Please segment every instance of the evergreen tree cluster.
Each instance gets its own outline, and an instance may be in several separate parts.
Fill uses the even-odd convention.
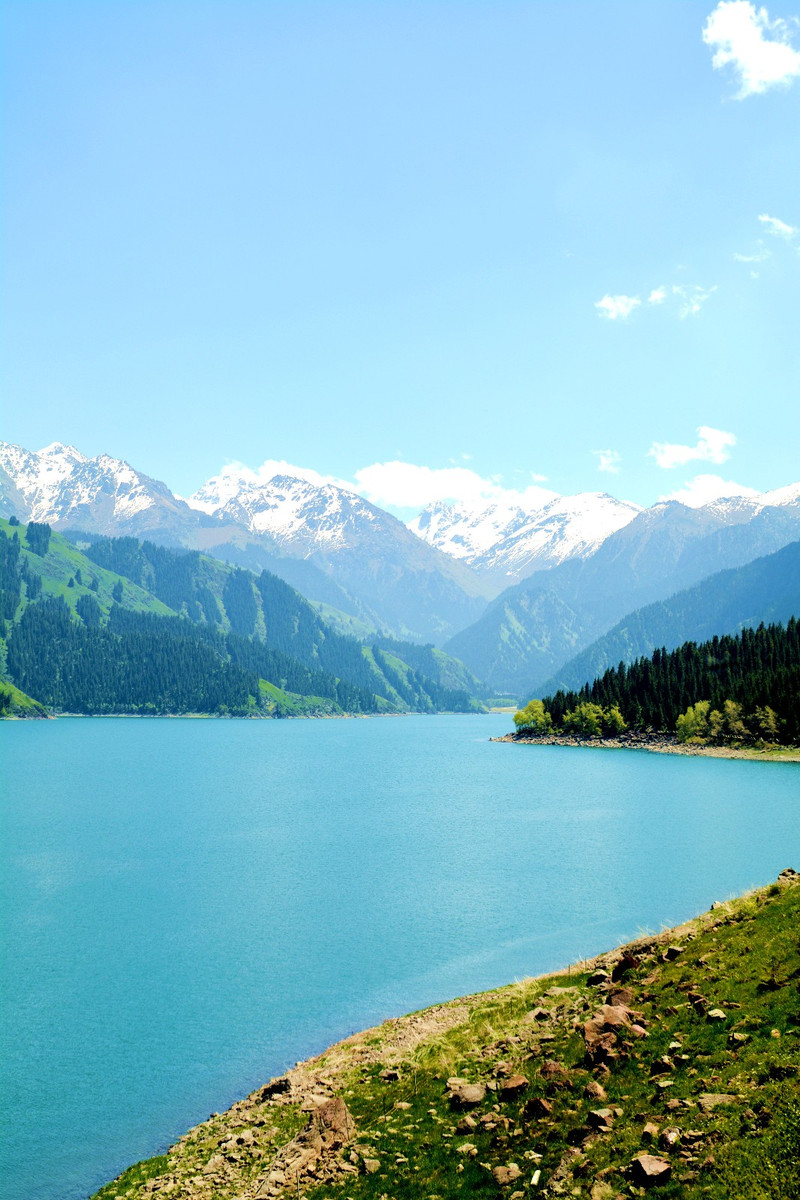
[[[34,553],[43,558],[48,552],[52,529],[48,523],[28,522],[26,533],[26,540],[28,548]]]
[[[800,744],[800,622],[792,617],[785,627],[778,624],[745,629],[738,634],[715,637],[701,645],[690,641],[673,651],[660,650],[627,666],[621,663],[578,691],[560,691],[542,702],[555,727],[561,730],[569,713],[574,713],[582,705],[593,704],[608,712],[615,708],[630,729],[674,733],[680,717],[699,702],[708,702],[709,710],[723,714],[722,734],[726,729],[726,701],[756,723],[770,718],[756,715],[770,708],[776,719],[776,740],[788,744]]]
[[[376,644],[373,648],[373,655],[384,676],[409,707],[414,711],[431,712],[446,710],[454,712],[467,712],[472,710],[472,701],[466,692],[446,688],[423,676],[421,672],[410,668],[405,676],[388,659],[387,655]]]

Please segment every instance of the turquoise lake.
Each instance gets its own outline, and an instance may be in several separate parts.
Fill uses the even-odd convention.
[[[242,721],[119,719],[3,723],[0,727],[3,784],[0,901],[2,945],[2,1144],[0,1172],[2,1200],[76,1200],[291,1064],[355,1030],[421,1006],[555,968],[686,917],[800,864],[800,766],[640,753],[495,744],[488,739],[509,729],[506,715],[326,721]]]

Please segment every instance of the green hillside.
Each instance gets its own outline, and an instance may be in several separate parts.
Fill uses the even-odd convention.
[[[55,711],[96,713],[141,712],[202,712],[239,715],[315,715],[354,712],[470,710],[477,706],[465,690],[450,687],[403,662],[384,663],[357,639],[334,631],[294,589],[266,571],[257,576],[194,552],[182,553],[131,538],[83,540],[76,545],[42,525],[0,521],[0,585],[5,636],[2,643],[7,679]],[[430,666],[441,676],[458,677],[459,667],[430,652]]]
[[[689,589],[629,614],[604,636],[566,664],[549,680],[535,691],[539,695],[579,688],[621,662],[628,664],[658,648],[673,649],[688,641],[704,641],[716,635],[734,634],[746,627],[754,627],[761,623],[787,622],[792,616],[800,616],[800,542],[795,542],[773,554],[762,557],[745,566],[721,572]]]
[[[800,876],[788,869],[769,887],[724,904],[675,929],[653,934],[559,973],[443,1004],[356,1035],[291,1070],[189,1132],[165,1153],[131,1168],[96,1194],[96,1200],[137,1200],[157,1194],[180,1200],[252,1198],[323,1200],[454,1200],[569,1196],[597,1200],[646,1195],[665,1200],[795,1200],[800,1193]]]

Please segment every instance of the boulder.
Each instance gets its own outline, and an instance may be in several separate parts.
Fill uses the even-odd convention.
[[[662,1150],[671,1151],[677,1148],[681,1141],[681,1131],[675,1127],[671,1127],[663,1130],[659,1136],[658,1141],[659,1146]]]
[[[698,1096],[698,1103],[700,1110],[704,1113],[708,1113],[712,1111],[717,1107],[729,1104],[734,1103],[736,1098],[728,1094],[721,1094],[708,1093]]]
[[[590,1080],[587,1084],[584,1090],[584,1095],[588,1098],[602,1101],[607,1099],[607,1093],[600,1083],[594,1080]]]
[[[671,1165],[668,1161],[649,1154],[642,1154],[633,1159],[628,1169],[631,1180],[636,1186],[647,1188],[665,1183],[671,1178]]]
[[[520,1074],[513,1074],[509,1078],[505,1079],[499,1084],[498,1089],[501,1099],[505,1101],[512,1100],[518,1097],[526,1090],[529,1085],[528,1079],[524,1076]]]
[[[527,1119],[536,1119],[550,1116],[552,1112],[552,1105],[545,1099],[541,1097],[536,1097],[527,1101],[523,1110],[523,1117]]]
[[[518,1180],[522,1177],[522,1172],[519,1166],[515,1163],[511,1162],[510,1164],[495,1167],[492,1171],[492,1175],[497,1185],[501,1187],[508,1186]]]
[[[641,1141],[647,1144],[654,1142],[658,1138],[659,1128],[654,1122],[646,1122],[642,1132]]]
[[[587,1124],[592,1128],[601,1131],[609,1130],[613,1124],[614,1114],[608,1106],[590,1111],[587,1117]]]
[[[466,1109],[473,1108],[482,1103],[486,1095],[486,1089],[484,1085],[471,1083],[467,1080],[457,1077],[451,1077],[447,1082],[447,1095],[452,1109]]]

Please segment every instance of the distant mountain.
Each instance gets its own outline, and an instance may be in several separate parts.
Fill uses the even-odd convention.
[[[566,497],[554,496],[532,510],[515,505],[494,503],[478,508],[463,504],[438,503],[428,506],[408,527],[425,541],[500,583],[507,585],[573,558],[584,558],[596,551],[606,538],[630,522],[641,510],[639,506],[617,500],[605,493],[585,493]]]
[[[91,460],[72,447],[56,443],[37,453],[0,442],[0,512],[25,520],[45,521],[57,528],[112,536],[131,535],[168,546],[198,549],[221,559],[258,571],[265,569],[285,579],[311,599],[340,610],[385,634],[438,642],[476,618],[496,589],[466,566],[420,541],[398,520],[354,494],[331,485],[317,486],[282,475],[257,488],[239,480],[239,487],[221,490],[218,479],[209,481],[190,504],[174,495],[164,484],[105,454]]]
[[[496,590],[468,567],[421,541],[397,519],[353,492],[330,484],[316,484],[293,476],[277,475],[262,484],[226,473],[207,482],[188,502],[227,525],[238,525],[257,538],[269,538],[279,552],[312,563],[373,612],[375,624],[408,637],[437,641],[479,613]],[[312,599],[326,600],[324,596],[308,592]]]
[[[743,566],[718,573],[691,588],[629,614],[605,635],[563,666],[537,689],[540,695],[552,694],[560,689],[576,691],[622,661],[627,665],[660,649],[671,650],[687,642],[701,642],[716,636],[736,634],[746,627],[755,627],[762,623],[785,623],[792,617],[800,617],[800,544],[799,540],[768,556],[759,558]]]
[[[800,486],[770,495],[781,504],[736,498],[694,510],[673,501],[654,505],[605,540],[594,554],[581,560],[575,558],[503,592],[474,625],[453,637],[444,647],[496,690],[532,695],[568,661],[613,627],[627,613],[668,596],[724,569],[739,566],[779,549],[800,537]]]

